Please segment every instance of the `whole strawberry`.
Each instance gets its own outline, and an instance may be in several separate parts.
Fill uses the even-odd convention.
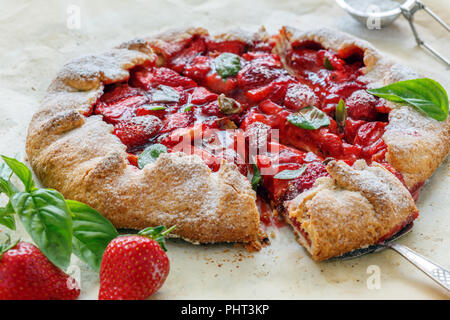
[[[24,242],[19,242],[16,244],[9,244],[0,246],[0,300],[72,300],[77,299],[80,293],[80,289],[75,280],[53,264],[48,259],[37,247],[32,244]]]
[[[168,276],[170,267],[169,260],[165,252],[164,239],[164,235],[171,231],[174,227],[167,230],[166,231],[164,226],[149,228],[143,230],[136,235],[120,236],[111,241],[104,253],[100,269],[100,283],[99,300],[141,300],[150,296],[159,290]]]

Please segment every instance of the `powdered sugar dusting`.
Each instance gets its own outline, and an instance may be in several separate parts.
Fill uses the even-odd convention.
[[[403,174],[408,188],[413,188],[416,184],[424,182],[429,177],[445,158],[450,150],[450,120],[442,122],[432,119],[409,107],[405,106],[392,110],[389,116],[389,123],[386,128],[383,138],[388,147],[388,152],[385,158]]]
[[[100,86],[100,82],[109,83],[127,79],[130,76],[127,70],[136,65],[155,59],[154,57],[138,51],[123,49],[113,49],[102,54],[94,55],[89,55],[73,60],[65,65],[59,73],[57,79],[74,89],[81,90],[87,90],[96,89]],[[53,83],[53,86],[58,85]]]
[[[290,84],[287,89],[285,100],[286,105],[295,106],[297,110],[307,106],[313,105],[313,106],[317,105],[318,101],[319,101],[316,95],[312,89],[308,86],[303,84]]]
[[[212,173],[199,157],[174,153],[162,155],[155,164],[140,170],[127,164],[125,148],[111,133],[112,127],[105,124],[94,130],[86,124],[60,136],[54,134],[49,138],[57,140],[46,149],[50,154],[63,160],[64,168],[59,168],[58,163],[45,155],[38,155],[29,152],[34,168],[40,176],[44,176],[48,185],[56,185],[76,199],[88,203],[103,213],[117,226],[137,228],[160,224],[170,225],[177,224],[176,233],[184,238],[194,242],[240,241],[255,241],[258,230],[259,218],[255,203],[255,195],[245,177],[241,176],[235,166],[223,165],[217,173]],[[64,105],[62,109],[79,108],[77,98],[82,103],[84,111],[102,89],[103,84],[127,79],[129,75],[127,70],[135,65],[154,59],[150,52],[143,50],[142,41],[128,44],[130,49],[114,49],[104,54],[83,57],[66,64],[50,88],[57,100],[61,99],[60,92],[90,91],[89,95],[72,96],[74,105]],[[356,190],[362,194],[389,219],[396,219],[403,207],[408,207],[410,201],[404,196],[405,188],[389,179],[397,179],[387,172],[382,174],[373,167],[357,169],[358,165],[351,169],[341,167],[342,170],[352,170],[353,177],[336,172],[334,177],[340,186]],[[390,69],[394,66],[385,60],[366,42],[357,40],[347,35],[324,29],[303,33],[287,27],[284,31],[290,40],[297,37],[314,40],[336,50],[357,46],[364,49],[365,77],[373,83],[389,81]],[[298,99],[300,92],[308,101],[315,98],[312,94],[298,90],[294,93],[288,94],[288,98]],[[40,145],[45,137],[39,137],[33,131],[30,150],[37,150],[32,145]],[[51,98],[41,115],[44,120],[50,113]],[[75,178],[66,181],[67,172],[75,172]],[[183,39],[183,33],[177,33],[177,39]]]
[[[351,168],[343,162],[331,162],[327,168],[333,178],[337,181],[338,185],[353,191],[359,191],[371,202],[378,214],[395,220],[404,218],[411,213],[417,211],[416,207],[410,193],[401,183],[398,179],[380,165],[375,163],[371,166],[367,165],[364,160],[358,160]]]

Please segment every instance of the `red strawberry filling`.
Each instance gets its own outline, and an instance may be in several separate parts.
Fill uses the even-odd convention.
[[[182,73],[186,67],[186,66],[191,64],[192,60],[206,51],[206,44],[204,38],[200,37],[194,37],[191,43],[184,49],[173,58],[170,61],[168,65],[169,68],[179,73]]]
[[[323,160],[329,157],[343,160],[350,164],[361,157],[369,162],[375,161],[389,166],[385,159],[386,146],[382,138],[385,131],[389,109],[382,100],[367,93],[366,84],[360,81],[361,69],[364,65],[362,51],[357,48],[348,48],[340,52],[331,51],[314,42],[294,43],[286,58],[286,62],[295,75],[291,75],[283,66],[279,56],[270,52],[273,46],[271,42],[246,43],[236,40],[218,41],[205,36],[195,36],[176,44],[163,43],[155,50],[164,57],[164,66],[158,67],[149,65],[134,67],[127,82],[106,85],[104,94],[95,105],[94,113],[102,116],[105,121],[114,125],[114,132],[128,148],[130,164],[136,165],[139,154],[149,145],[159,143],[165,145],[169,152],[179,151],[200,156],[213,171],[218,170],[222,161],[234,162],[242,174],[254,173],[254,163],[262,172],[262,190],[275,206],[282,208],[284,202],[311,188],[318,177],[328,176]],[[314,106],[325,114],[327,124],[316,129],[305,128],[291,122],[291,117],[309,106]],[[216,60],[224,53],[231,53],[235,63],[225,76]],[[348,113],[344,125],[336,122],[336,105],[343,99]],[[304,170],[299,176],[281,179],[276,175],[284,171]],[[393,168],[387,168],[402,180],[401,175]],[[231,99],[224,102],[222,94]],[[269,130],[278,130],[276,136]]]
[[[348,109],[348,114],[352,119],[359,120],[363,120],[372,121],[377,118],[377,113],[376,106],[378,102],[376,98],[368,93],[364,90],[358,90],[353,92],[346,101],[346,105]]]
[[[196,83],[192,80],[186,77],[181,76],[176,72],[170,69],[163,67],[158,68],[150,68],[152,69],[144,68],[136,71],[130,79],[130,85],[134,87],[140,88],[144,90],[148,90],[152,87],[156,87],[159,85],[164,85],[168,86],[175,87],[191,88],[196,86]]]
[[[114,133],[126,146],[132,147],[140,145],[145,143],[154,136],[158,133],[161,127],[162,123],[157,117],[151,115],[142,116],[132,117],[128,119],[119,121],[115,124],[114,129]]]
[[[226,52],[233,53],[238,55],[243,54],[247,46],[247,44],[241,41],[237,40],[219,41],[211,39],[206,40],[206,45],[209,52],[217,52],[221,53]]]
[[[256,157],[256,163],[262,172],[263,184],[268,193],[269,198],[274,201],[274,204],[278,206],[283,204],[284,201],[293,199],[302,192],[312,187],[317,178],[328,175],[324,165],[322,163],[322,159],[318,157],[312,152],[304,152],[273,142],[269,144],[269,149],[267,153]],[[299,176],[292,179],[283,179],[277,178],[277,174],[285,170],[298,170],[304,166],[306,167],[304,173]]]

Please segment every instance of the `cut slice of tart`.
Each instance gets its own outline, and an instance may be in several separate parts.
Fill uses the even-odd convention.
[[[341,161],[332,161],[326,166],[330,176],[317,179],[313,187],[287,203],[285,214],[287,220],[292,226],[298,236],[299,241],[310,253],[314,260],[323,260],[344,254],[353,250],[371,245],[389,238],[415,219],[418,215],[418,210],[410,194],[400,181],[382,166],[375,163],[370,167],[362,160],[357,160],[352,167]]]

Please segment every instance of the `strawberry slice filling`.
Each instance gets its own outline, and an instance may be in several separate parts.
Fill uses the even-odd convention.
[[[320,44],[310,41],[292,44],[292,49],[287,53],[286,62],[291,74],[285,69],[278,55],[271,53],[273,45],[272,41],[247,43],[236,40],[215,40],[203,35],[197,35],[174,44],[163,42],[154,50],[163,60],[163,66],[149,65],[138,66],[130,70],[130,78],[125,82],[106,85],[104,93],[95,104],[93,112],[114,126],[114,134],[126,145],[130,164],[137,166],[139,154],[147,147],[155,143],[164,144],[169,152],[179,151],[200,156],[213,171],[217,171],[223,161],[234,162],[244,176],[254,173],[254,164],[262,172],[263,197],[268,198],[281,214],[284,209],[284,202],[311,188],[317,178],[329,175],[323,162],[327,158],[343,160],[349,164],[361,158],[369,162],[375,161],[382,164],[402,181],[404,177],[385,161],[387,147],[382,138],[388,121],[389,110],[384,101],[367,93],[366,84],[359,80],[364,66],[362,49],[352,47],[336,52],[323,48]],[[311,105],[323,112],[330,123],[317,129],[306,129],[290,122],[289,118]],[[218,68],[217,59],[224,53],[236,55],[239,69],[225,77]],[[341,98],[345,103],[347,114],[344,124],[338,125],[336,118],[336,108]],[[220,99],[222,94],[233,100],[237,109],[226,109]],[[285,171],[302,171],[300,175],[285,179],[277,175]],[[290,221],[307,241],[308,236],[295,221]],[[260,220],[270,223],[277,220],[267,218],[266,206]],[[277,130],[279,137],[271,140],[270,130]],[[253,157],[248,156],[255,149],[264,149]],[[260,133],[267,133],[266,139],[255,139]],[[421,185],[410,191],[417,197]],[[391,232],[399,231],[400,226]],[[406,222],[414,220],[416,215]]]

